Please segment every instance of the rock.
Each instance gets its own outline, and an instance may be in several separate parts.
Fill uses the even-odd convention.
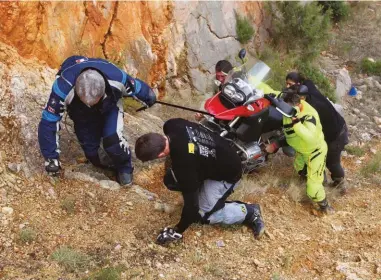
[[[366,59],[371,62],[375,63],[375,60],[373,58],[369,57],[366,58]]]
[[[117,244],[114,249],[116,251],[118,251],[123,247],[119,244]]]
[[[255,260],[253,261],[255,265],[259,268],[263,268],[265,265],[257,259],[253,259]]]
[[[336,96],[338,101],[342,102],[342,98],[347,95],[347,94],[351,87],[352,86],[351,79],[348,72],[349,71],[344,68],[342,69],[340,69],[338,75],[337,73],[336,82]]]
[[[160,202],[155,202],[154,206],[154,210],[162,212],[163,210],[164,212],[164,204]]]
[[[359,165],[363,163],[362,162],[361,160],[357,160],[356,159],[355,164]]]
[[[365,84],[368,86],[368,90],[371,90],[374,86],[374,81],[373,77],[369,77],[365,79],[364,80]]]
[[[358,86],[357,89],[363,92],[366,92],[368,88],[368,87],[365,83],[364,85]]]
[[[21,164],[15,163],[9,163],[8,165],[8,169],[13,172],[15,173],[19,173],[21,169]]]
[[[48,194],[54,199],[58,198],[57,197],[57,196],[53,188],[49,188],[48,190]]]
[[[86,193],[89,197],[90,197],[94,199],[96,196],[95,194],[89,191]]]
[[[12,215],[14,211],[13,208],[9,207],[3,207],[2,209],[2,213],[5,215]]]
[[[374,80],[374,87],[379,91],[381,91],[381,84],[376,80]]]
[[[126,202],[126,205],[131,206],[133,206],[133,203],[131,202]]]
[[[225,244],[223,240],[218,240],[216,243],[217,247],[225,247]]]
[[[359,115],[361,111],[359,109],[355,108],[353,108],[353,112],[357,115]]]
[[[141,186],[135,185],[134,184],[131,188],[133,191],[142,197],[149,200],[153,200],[157,198],[158,196],[158,195],[140,187]]]
[[[369,133],[365,132],[364,133],[360,133],[362,134],[360,135],[362,140],[365,142],[367,142],[371,140],[371,137]]]
[[[381,124],[381,118],[376,116],[374,116],[373,119],[376,124],[379,125]]]
[[[101,188],[112,190],[117,190],[121,189],[121,187],[117,182],[109,180],[103,180],[99,181],[99,184]]]
[[[377,152],[378,151],[374,148],[371,148],[370,151],[372,154],[376,154]]]
[[[201,93],[205,93],[207,90],[208,79],[209,80],[210,80],[208,76],[201,72],[200,70],[196,69],[190,69],[189,74],[191,78],[194,88]]]
[[[4,127],[2,123],[0,123],[0,135],[4,135],[7,131],[5,127]]]
[[[164,206],[164,211],[165,213],[170,214],[174,212],[175,208],[171,205],[165,203]]]

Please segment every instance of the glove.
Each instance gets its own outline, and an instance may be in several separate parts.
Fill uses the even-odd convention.
[[[182,234],[178,233],[172,228],[165,227],[160,233],[157,238],[156,242],[161,245],[165,245],[167,243],[175,241],[182,239]]]
[[[149,106],[147,107],[150,107],[155,104],[156,100],[156,96],[155,91],[151,88],[149,88],[149,92],[148,97],[145,103]]]
[[[53,176],[57,176],[59,173],[60,168],[61,170],[61,165],[59,159],[47,159],[45,162],[45,169],[49,175]]]

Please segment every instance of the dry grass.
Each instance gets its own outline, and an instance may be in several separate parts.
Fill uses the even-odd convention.
[[[360,171],[363,176],[368,177],[381,171],[381,152],[379,152],[371,158],[370,161],[363,166]]]
[[[61,201],[61,206],[60,204],[61,209],[63,209],[68,214],[74,214],[75,212],[75,198],[70,196],[71,197],[66,197],[65,199]]]
[[[37,237],[37,233],[31,228],[23,228],[22,230],[21,228],[19,235],[19,239],[21,243],[29,243],[33,242],[36,238]]]
[[[52,260],[56,261],[59,265],[63,266],[66,270],[70,272],[74,272],[78,270],[84,270],[89,263],[90,261],[90,257],[82,253],[76,251],[66,246],[63,246],[56,250],[51,256]]]

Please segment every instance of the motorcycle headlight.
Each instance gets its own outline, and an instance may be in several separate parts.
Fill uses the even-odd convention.
[[[232,85],[226,85],[223,90],[223,94],[228,98],[233,101],[233,102],[238,103],[244,102],[245,98],[244,94],[236,90],[234,86]]]

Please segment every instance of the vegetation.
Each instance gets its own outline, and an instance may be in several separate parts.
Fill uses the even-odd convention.
[[[243,44],[247,43],[254,35],[255,32],[253,27],[250,21],[246,17],[242,16],[236,12],[235,14],[236,16],[236,30],[238,41],[242,43]]]
[[[375,75],[381,75],[381,60],[373,61],[367,58],[366,58],[362,60],[360,68],[361,72],[368,74]]]
[[[23,243],[29,243],[33,242],[36,238],[37,234],[36,233],[33,229],[29,228],[22,228],[19,234],[19,240]]]
[[[76,251],[66,246],[63,246],[56,250],[51,256],[51,258],[70,272],[74,272],[78,270],[83,270],[89,264],[90,258],[90,257],[86,255]]]
[[[299,71],[304,76],[314,82],[322,93],[324,95],[334,102],[336,101],[335,91],[331,84],[329,80],[318,68],[314,66],[312,62],[305,61],[302,57],[295,53],[291,53],[282,57],[279,51],[277,51],[269,47],[263,52],[258,57],[271,67],[272,76],[267,82],[270,86],[277,90],[279,90],[285,87],[285,78],[288,72],[293,71]]]
[[[345,1],[318,1],[318,5],[322,6],[322,11],[323,13],[330,12],[330,16],[333,21],[336,22],[342,21],[347,19],[349,15],[350,11],[350,9],[348,5]]]
[[[299,60],[296,65],[296,69],[303,74],[303,76],[313,81],[317,86],[323,95],[324,95],[329,98],[332,102],[336,102],[336,98],[335,91],[330,82],[328,78],[316,67],[311,63],[307,62],[306,64],[303,60]]]
[[[330,16],[330,10],[322,14],[322,7],[315,2],[309,2],[308,4],[302,5],[298,2],[276,2],[267,5],[267,8],[271,15],[273,21],[272,36],[274,39],[275,44],[285,47],[288,53],[292,50],[298,51],[304,60],[311,60],[314,58],[328,45],[329,33],[331,25]]]
[[[93,276],[92,276],[86,279],[89,280],[120,280],[121,278],[120,274],[122,269],[119,267],[113,268],[115,267],[107,267],[109,268],[104,268],[102,269]]]
[[[75,210],[75,199],[72,197],[68,197],[61,201],[61,208],[67,212],[67,214],[74,214]]]
[[[361,173],[363,176],[368,177],[381,171],[381,152],[378,152],[377,154],[373,156],[369,162],[364,165],[361,169]]]
[[[345,149],[349,154],[354,155],[358,157],[364,156],[366,152],[365,148],[363,147],[355,146],[351,146],[347,145],[345,148]]]

